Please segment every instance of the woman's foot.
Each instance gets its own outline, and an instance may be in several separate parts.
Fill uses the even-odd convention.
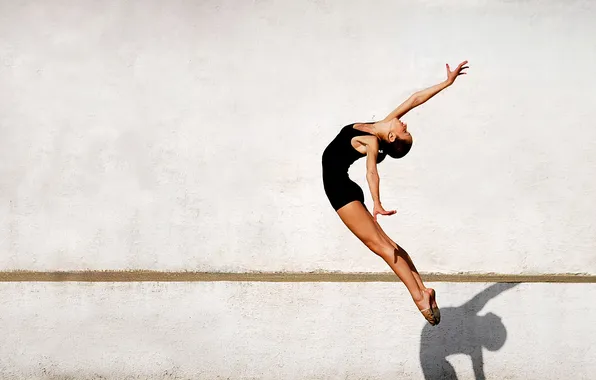
[[[430,298],[430,307],[436,321],[436,324],[439,324],[441,319],[440,309],[439,309],[437,304],[436,301],[436,293],[434,289],[430,288],[426,288],[424,291],[429,294]]]
[[[425,289],[424,291],[421,291],[422,299],[419,301],[415,301],[415,303],[422,314],[430,325],[435,326],[438,322],[433,312],[432,305],[432,299],[431,292],[429,292]]]

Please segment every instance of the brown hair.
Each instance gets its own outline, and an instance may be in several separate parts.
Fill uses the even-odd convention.
[[[395,159],[401,158],[405,156],[410,150],[412,146],[413,141],[402,140],[397,138],[391,143],[386,143],[383,149],[385,153],[386,153],[391,157]]]

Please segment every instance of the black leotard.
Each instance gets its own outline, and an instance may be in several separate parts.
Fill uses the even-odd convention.
[[[348,171],[349,167],[359,158],[365,157],[365,154],[359,153],[351,144],[352,137],[373,134],[355,129],[353,124],[349,124],[341,129],[338,135],[331,142],[325,150],[322,157],[323,181],[325,192],[330,201],[332,206],[336,211],[345,205],[355,200],[357,200],[364,204],[364,195],[362,189],[354,182],[349,178]],[[379,150],[377,162],[381,162],[385,157],[386,154]]]

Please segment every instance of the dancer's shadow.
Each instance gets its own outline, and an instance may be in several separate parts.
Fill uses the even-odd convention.
[[[455,354],[463,354],[470,355],[476,380],[485,379],[482,349],[485,348],[492,352],[498,350],[504,345],[507,335],[506,329],[500,317],[491,312],[481,316],[477,314],[483,309],[487,302],[501,293],[517,285],[517,283],[496,283],[478,294],[469,301],[458,307],[449,307],[441,308],[441,322],[436,328],[426,324],[421,334],[420,358],[423,371],[426,380],[434,379],[458,379],[455,370],[447,360],[447,356]]]

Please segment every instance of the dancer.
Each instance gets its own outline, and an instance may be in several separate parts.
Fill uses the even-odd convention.
[[[467,61],[463,61],[452,71],[446,63],[447,79],[441,83],[415,93],[381,121],[365,123],[354,123],[343,127],[337,136],[327,147],[322,155],[323,182],[326,195],[343,222],[369,249],[381,257],[387,263],[408,289],[415,304],[429,323],[434,326],[440,322],[440,312],[435,299],[436,295],[432,288],[426,288],[410,257],[403,249],[387,236],[377,221],[377,215],[394,215],[396,210],[386,211],[382,205],[379,196],[379,177],[376,166],[388,155],[393,158],[401,158],[409,152],[413,141],[406,124],[399,119],[412,109],[424,103],[441,91],[453,84],[459,75],[466,74],[463,70],[468,68]],[[364,204],[364,195],[361,188],[348,177],[348,169],[354,161],[366,155],[366,177],[374,204],[372,216]]]

